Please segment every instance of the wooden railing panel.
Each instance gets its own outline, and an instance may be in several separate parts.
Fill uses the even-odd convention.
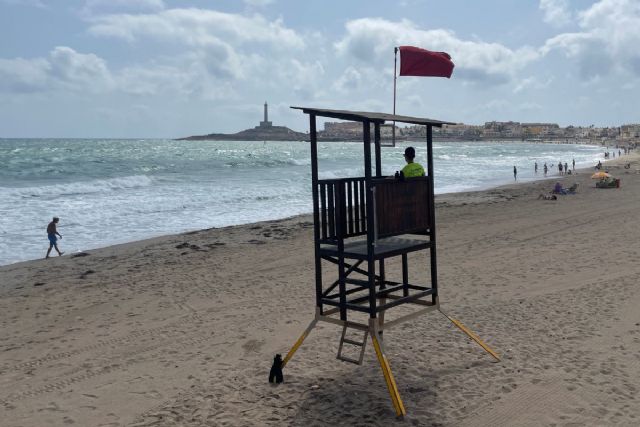
[[[366,234],[366,221],[364,201],[364,178],[347,178],[343,179],[320,180],[318,184],[319,188],[320,226],[322,240],[334,242],[340,239]]]
[[[429,198],[429,177],[407,179],[402,181],[387,178],[374,180],[377,236],[379,238],[410,233],[421,233],[430,231]],[[320,203],[320,228],[322,240],[334,242],[341,239],[363,235],[367,233],[366,221],[365,186],[364,178],[346,178],[340,179],[323,180],[318,182]]]
[[[430,231],[429,199],[430,201],[429,177],[407,179],[402,181],[391,179],[375,180],[375,203],[377,234],[378,238],[411,233]]]

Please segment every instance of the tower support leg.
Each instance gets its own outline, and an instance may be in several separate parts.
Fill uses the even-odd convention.
[[[292,357],[297,350],[302,344],[305,339],[316,325],[318,320],[317,321],[317,317],[311,321],[309,325],[293,346],[286,355],[281,364],[281,368],[284,368],[285,366]]]
[[[384,350],[384,345],[379,335],[376,319],[370,319],[369,322],[370,333],[375,351],[384,376],[397,417],[402,418],[406,415],[406,411],[398,390],[397,386]]]
[[[459,321],[449,316],[441,310],[439,309],[440,313],[444,316],[458,328],[470,338],[476,342],[479,345],[497,361],[500,361],[500,356],[485,343],[475,334],[469,329]]]

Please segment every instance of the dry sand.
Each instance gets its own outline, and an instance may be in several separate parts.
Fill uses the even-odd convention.
[[[565,186],[580,182],[578,194],[553,201],[537,200],[540,193],[551,188],[556,179],[478,192],[437,197],[439,282],[442,308],[465,323],[504,357],[498,364],[436,312],[426,315],[384,334],[391,365],[408,413],[404,421],[397,421],[370,342],[362,367],[335,360],[341,329],[325,324],[315,329],[285,369],[285,384],[274,386],[266,382],[274,353],[286,353],[312,318],[314,307],[312,224],[306,217],[164,237],[70,255],[0,267],[0,426],[77,426],[366,425],[524,426],[640,425],[640,226],[640,163],[635,155],[620,159],[633,162],[631,170],[611,165],[611,171],[622,178],[621,189],[595,189],[588,170],[562,180]],[[411,277],[425,273],[412,268]],[[410,267],[422,260],[412,257]]]

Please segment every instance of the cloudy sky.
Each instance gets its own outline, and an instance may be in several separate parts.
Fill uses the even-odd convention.
[[[308,128],[305,116],[287,107],[295,105],[391,112],[393,105],[393,46],[412,45],[449,53],[456,65],[452,78],[399,77],[397,113],[474,124],[492,120],[607,126],[640,122],[640,0],[446,0],[322,0],[0,0],[0,137],[173,137],[214,132],[234,132],[256,125],[261,118],[263,101],[269,101],[271,121],[303,132]]]

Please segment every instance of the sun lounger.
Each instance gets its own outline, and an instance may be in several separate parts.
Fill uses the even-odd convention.
[[[611,178],[609,179],[603,179],[597,182],[596,183],[596,188],[618,188],[619,186],[619,179],[615,178]]]
[[[562,188],[560,184],[558,182],[552,191],[552,194],[562,194],[560,195],[576,194],[577,189],[579,185],[578,183],[575,183],[568,188]]]
[[[565,189],[565,193],[562,194],[576,194],[579,184],[577,183],[572,184],[569,188]]]

